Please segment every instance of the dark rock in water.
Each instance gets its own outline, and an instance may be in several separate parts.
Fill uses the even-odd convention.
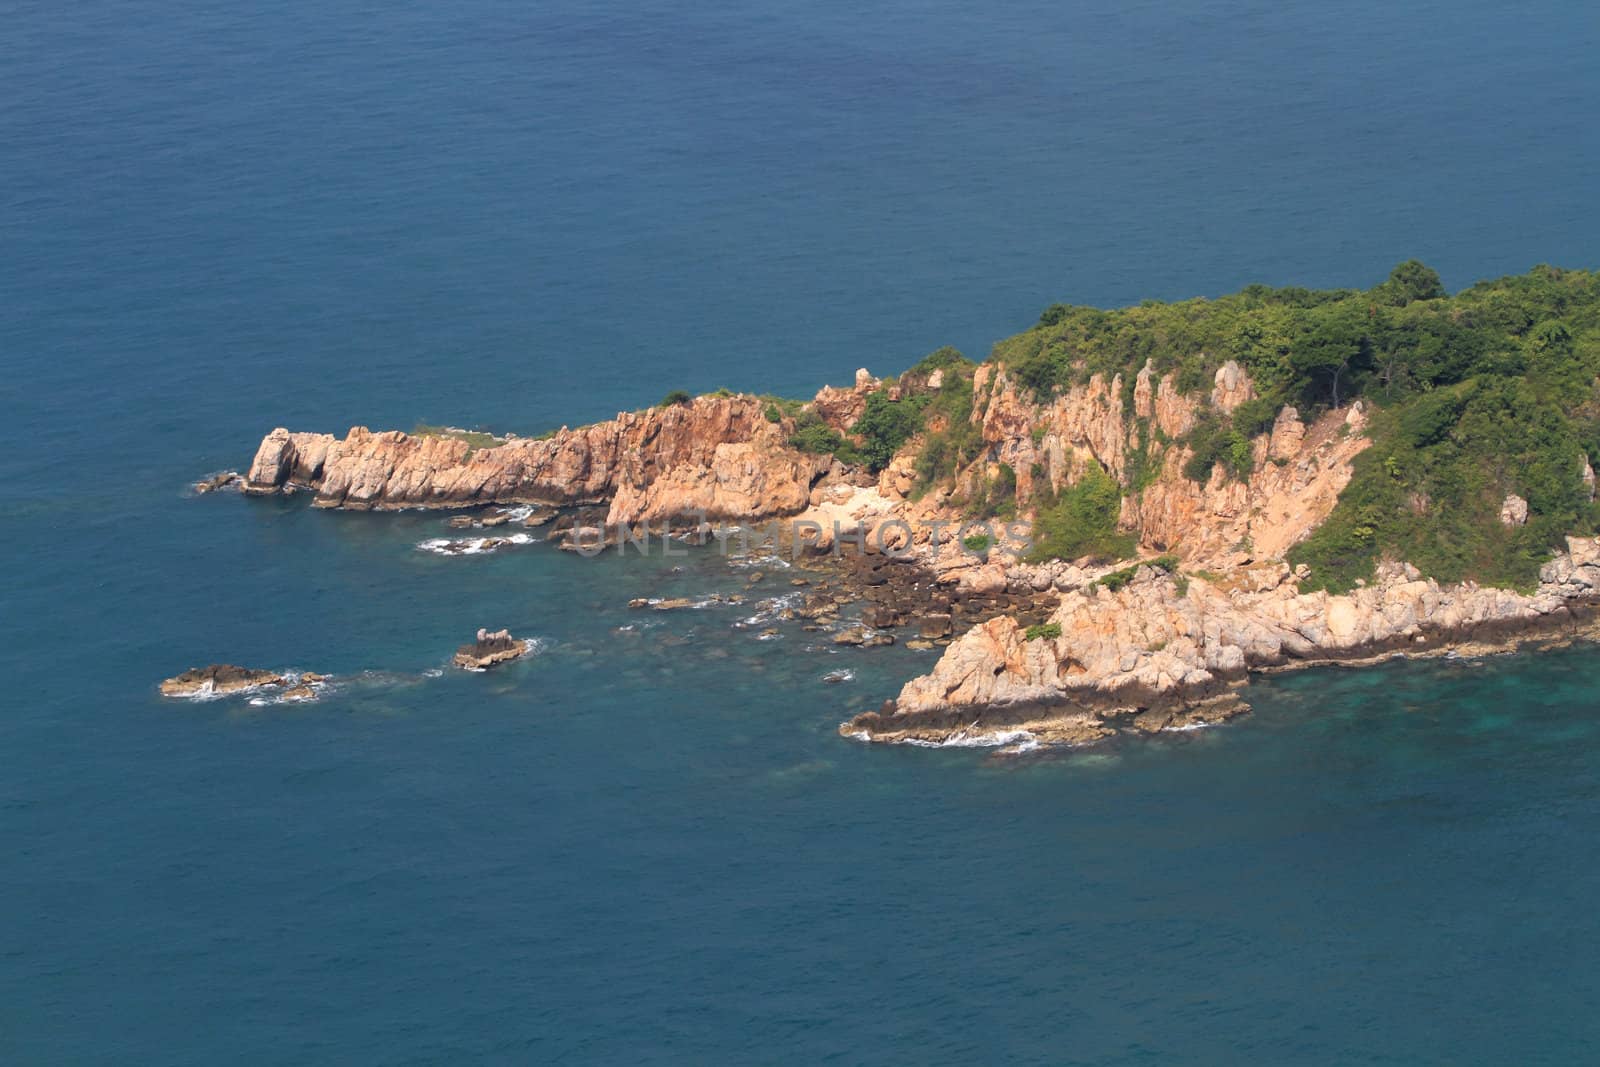
[[[951,632],[952,623],[951,616],[947,614],[930,614],[919,620],[919,635],[924,639],[929,640],[948,636]]]
[[[833,643],[837,645],[846,645],[861,646],[866,640],[866,634],[861,626],[853,626],[838,633],[834,636]]]
[[[175,677],[164,680],[159,687],[163,696],[182,697],[201,695],[219,695],[268,686],[282,686],[288,684],[288,679],[275,672],[224,664],[190,669]]]
[[[877,603],[872,603],[865,606],[862,610],[861,618],[864,624],[877,629],[893,627],[900,625],[904,622],[904,617],[899,610],[889,605]]]
[[[818,592],[807,596],[802,607],[796,611],[801,618],[814,619],[834,614],[838,608],[833,597],[826,593]]]
[[[542,511],[536,510],[527,516],[523,521],[524,528],[536,528],[551,523],[557,516],[557,511]]]
[[[242,486],[243,481],[239,473],[234,471],[224,471],[210,476],[194,484],[194,491],[199,494],[204,494],[223,489]]]
[[[895,644],[895,637],[890,634],[873,632],[862,626],[856,625],[841,631],[834,636],[834,643],[840,645],[847,645],[863,647],[878,647]]]
[[[509,523],[511,519],[510,514],[503,512],[487,515],[481,519],[481,525],[487,528],[497,527]]]
[[[519,658],[529,651],[528,642],[512,637],[508,630],[503,629],[492,633],[480,628],[475,642],[460,647],[453,658],[452,665],[466,669],[481,670]]]
[[[462,529],[469,528],[473,525],[474,519],[469,515],[459,515],[451,518],[448,523],[449,528],[456,529]]]

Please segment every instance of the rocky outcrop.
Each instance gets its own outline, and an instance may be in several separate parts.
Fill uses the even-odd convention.
[[[332,434],[312,433],[294,433],[279,427],[264,438],[245,477],[244,492],[258,495],[273,493],[294,486],[314,486],[320,479],[331,453],[337,454],[340,444]]]
[[[159,686],[163,696],[188,698],[226,695],[266,687],[282,687],[290,684],[290,678],[276,672],[246,668],[225,664],[219,664],[201,668],[191,668],[179,675],[165,680]]]
[[[1226,583],[1176,577],[1146,566],[1130,582],[1116,592],[1098,583],[1063,595],[1051,619],[1061,636],[1033,638],[1012,618],[1000,617],[974,628],[950,646],[931,672],[907,683],[890,708],[852,719],[840,731],[874,740],[940,740],[977,722],[1014,728],[1020,720],[1045,725],[1059,717],[1069,733],[1096,732],[1132,715],[1146,722],[1191,724],[1208,701],[1212,717],[1236,713],[1237,701],[1217,701],[1250,671],[1358,660],[1400,652],[1431,654],[1480,642],[1497,647],[1518,637],[1585,627],[1600,596],[1600,540],[1572,538],[1566,551],[1543,568],[1539,588],[1529,595],[1467,583],[1444,587],[1405,565],[1385,564],[1375,584],[1343,595],[1299,592],[1282,562],[1238,571]]]
[[[208,476],[194,483],[193,490],[196,494],[205,494],[227,489],[237,489],[243,487],[243,478],[237,471],[223,471]]]
[[[1328,516],[1353,474],[1353,460],[1367,445],[1364,408],[1358,403],[1347,409],[1326,413],[1311,427],[1306,427],[1293,407],[1282,408],[1270,433],[1254,440],[1252,472],[1244,481],[1229,478],[1219,464],[1204,485],[1190,480],[1181,473],[1188,450],[1169,452],[1155,481],[1125,501],[1122,522],[1138,531],[1141,542],[1156,552],[1173,552],[1194,566],[1223,570],[1255,560],[1277,559],[1310,533]]]
[[[620,500],[616,522],[698,507],[751,517],[792,512],[804,506],[813,480],[827,464],[787,448],[784,424],[768,422],[759,399],[748,396],[708,396],[683,404],[618,415],[615,419],[537,439],[512,437],[493,447],[477,447],[464,435],[379,432],[356,426],[341,441],[329,435],[273,430],[262,442],[245,481],[246,492],[265,494],[300,486],[314,490],[316,506],[358,509],[453,507],[499,503],[563,505]]]
[[[719,443],[704,464],[681,464],[650,480],[624,482],[613,497],[606,521],[608,525],[632,525],[640,523],[680,525],[696,516],[703,520],[749,520],[795,514],[808,506],[813,483],[828,470],[831,458],[772,448],[770,443]]]
[[[480,628],[477,633],[475,641],[458,648],[451,662],[455,667],[471,670],[484,670],[520,658],[532,650],[532,642],[515,638],[505,629],[493,632]]]
[[[1255,398],[1254,387],[1245,369],[1234,360],[1228,360],[1215,372],[1213,389],[1210,396],[1211,408],[1223,414],[1230,414],[1240,405]]]
[[[853,387],[847,388],[825,386],[817,393],[812,402],[813,409],[824,422],[841,433],[848,433],[864,412],[868,396],[882,384],[864,367],[856,371]]]

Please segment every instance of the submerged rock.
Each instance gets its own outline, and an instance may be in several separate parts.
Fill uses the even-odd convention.
[[[483,670],[519,658],[527,653],[531,647],[529,642],[515,638],[505,629],[493,632],[480,628],[473,643],[461,646],[454,655],[452,662],[454,666],[471,670]]]
[[[195,483],[193,489],[198,494],[204,494],[223,489],[240,487],[244,481],[237,471],[224,471],[212,475]]]

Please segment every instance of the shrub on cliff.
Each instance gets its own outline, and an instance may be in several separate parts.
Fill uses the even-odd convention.
[[[862,462],[862,458],[856,448],[823,420],[814,410],[807,409],[801,411],[795,418],[795,430],[788,440],[788,444],[799,451],[821,455],[834,455],[844,463],[855,464]]]
[[[1033,545],[1026,558],[1031,562],[1059,559],[1070,560],[1085,557],[1120,559],[1130,555],[1136,548],[1135,537],[1117,529],[1122,493],[1116,482],[1098,465],[1090,464],[1084,475],[1054,498],[1039,505],[1033,527]]]
[[[664,408],[692,403],[692,396],[686,390],[672,390],[663,398],[658,407]]]
[[[969,371],[977,364],[966,358],[958,349],[947,345],[935,350],[919,361],[906,371],[902,378],[916,378],[928,375],[936,370],[952,368]]]
[[[862,441],[860,452],[871,472],[876,473],[886,467],[900,447],[922,428],[927,397],[921,396],[891,400],[886,390],[869,394],[863,413],[851,429]]]
[[[913,495],[919,496],[940,481],[952,478],[976,459],[983,451],[982,430],[972,422],[974,399],[972,371],[975,366],[963,358],[958,362],[945,363],[946,373],[939,389],[928,398],[924,412],[925,437],[915,461],[916,479]]]

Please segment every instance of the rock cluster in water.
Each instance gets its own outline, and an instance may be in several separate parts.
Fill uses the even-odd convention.
[[[532,645],[524,640],[515,638],[505,629],[493,632],[480,628],[477,633],[475,641],[458,648],[452,660],[454,666],[471,670],[484,670],[519,658],[530,651]]]
[[[263,689],[279,690],[284,700],[307,700],[315,698],[318,687],[328,680],[327,676],[309,672],[296,675],[287,675],[267,670],[254,669],[225,664],[218,664],[200,668],[193,668],[160,683],[160,692],[167,697],[190,698],[229,695]]]

